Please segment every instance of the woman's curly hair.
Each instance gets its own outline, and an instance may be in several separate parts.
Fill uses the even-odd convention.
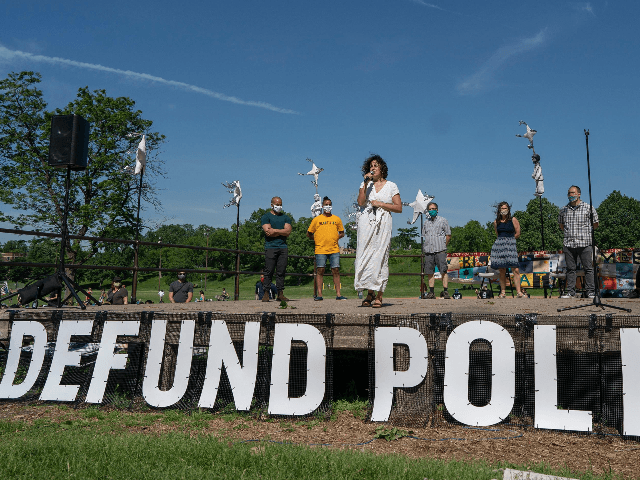
[[[366,158],[362,166],[362,174],[365,175],[369,173],[371,164],[374,161],[376,161],[380,167],[381,173],[382,178],[387,179],[388,169],[386,162],[377,154],[373,154],[367,158]]]

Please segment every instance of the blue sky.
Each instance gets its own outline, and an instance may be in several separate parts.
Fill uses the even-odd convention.
[[[514,137],[526,131],[517,121],[524,120],[538,132],[533,143],[542,158],[546,199],[563,206],[569,185],[578,184],[588,202],[585,127],[591,131],[589,139],[594,205],[598,205],[612,190],[639,198],[637,125],[640,118],[638,84],[640,39],[637,34],[640,3],[632,1],[542,1],[534,2],[385,0],[304,2],[239,0],[235,2],[185,1],[101,2],[99,6],[87,2],[59,0],[55,2],[6,2],[0,9],[0,77],[13,71],[34,70],[43,74],[42,88],[50,109],[68,104],[81,86],[106,90],[110,96],[129,96],[167,139],[161,154],[169,177],[159,183],[164,212],[145,211],[147,221],[228,227],[235,222],[235,208],[221,208],[231,197],[220,183],[239,179],[243,189],[241,219],[259,207],[268,207],[271,196],[281,195],[285,208],[296,217],[308,216],[315,190],[309,178],[296,175],[309,170],[308,156],[321,168],[319,191],[333,198],[335,213],[341,214],[352,201],[361,180],[360,164],[373,151],[389,162],[389,179],[398,184],[403,201],[413,201],[419,189],[436,197],[441,213],[454,227],[474,219],[485,223],[493,218],[492,204],[505,199],[521,210],[533,196],[535,185],[527,140]],[[394,228],[405,227],[413,212],[408,208],[394,216]]]

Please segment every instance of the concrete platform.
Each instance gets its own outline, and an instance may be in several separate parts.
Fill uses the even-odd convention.
[[[541,316],[558,318],[571,323],[577,318],[584,318],[586,324],[590,315],[612,314],[616,318],[631,316],[640,316],[640,299],[604,299],[601,303],[631,309],[630,313],[615,309],[604,309],[594,306],[592,299],[526,298],[509,298],[503,299],[482,300],[470,298],[444,300],[440,299],[430,300],[399,298],[385,298],[382,308],[361,307],[362,301],[354,297],[340,302],[331,297],[319,302],[309,298],[288,301],[287,308],[280,308],[280,303],[276,301],[264,302],[253,300],[210,302],[193,302],[186,304],[163,303],[119,306],[90,306],[84,311],[77,307],[63,307],[63,314],[69,313],[80,318],[91,319],[99,312],[106,312],[110,318],[138,320],[142,312],[152,312],[156,315],[165,315],[174,320],[181,320],[188,316],[202,312],[210,312],[234,314],[247,314],[261,319],[263,313],[275,313],[277,317],[290,316],[300,316],[299,322],[323,322],[326,314],[333,314],[334,348],[351,349],[366,349],[371,315],[402,315],[440,313],[491,315],[537,314]],[[19,318],[37,320],[48,323],[57,309],[42,307],[38,309],[13,309]],[[12,309],[2,309],[0,313],[0,339],[7,338],[9,313]],[[587,308],[558,312],[557,308],[583,305]]]
[[[307,314],[324,314],[329,313],[355,315],[368,317],[375,314],[443,313],[448,312],[459,313],[498,314],[503,315],[529,313],[537,313],[541,315],[588,315],[594,313],[614,313],[618,315],[640,315],[640,299],[601,299],[602,304],[627,308],[633,311],[628,313],[613,309],[603,309],[592,305],[593,299],[569,299],[532,297],[519,299],[508,297],[504,299],[481,300],[476,298],[423,300],[415,298],[384,298],[382,308],[361,307],[362,301],[354,297],[339,302],[333,297],[327,297],[322,301],[315,301],[311,298],[293,299],[288,302],[287,308],[280,308],[280,302],[272,301],[267,303],[255,300],[204,302],[193,302],[186,304],[159,303],[139,305],[87,307],[88,312],[101,310],[119,312],[161,311],[168,313],[210,311],[234,313],[256,313],[269,312]],[[589,307],[557,313],[557,308],[586,305]],[[8,318],[7,310],[0,311],[0,319]],[[80,310],[79,307],[65,307],[64,310]],[[38,311],[52,310],[42,306]]]

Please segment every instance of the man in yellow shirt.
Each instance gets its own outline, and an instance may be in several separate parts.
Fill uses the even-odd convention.
[[[336,300],[347,300],[340,294],[339,251],[338,240],[344,237],[345,233],[341,219],[331,213],[332,207],[332,202],[329,198],[325,196],[322,203],[323,209],[323,213],[312,220],[307,232],[307,236],[315,242],[315,252],[317,271],[317,295],[314,296],[314,300],[319,301],[323,300],[322,294],[323,276],[327,260],[329,260],[335,286],[336,290]]]

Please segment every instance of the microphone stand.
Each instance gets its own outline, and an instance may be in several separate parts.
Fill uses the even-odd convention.
[[[621,307],[602,303],[600,297],[598,266],[596,259],[595,240],[594,227],[593,204],[591,188],[590,171],[589,148],[588,140],[589,136],[589,130],[584,130],[586,141],[588,175],[588,184],[589,190],[590,210],[592,257],[594,271],[595,293],[592,304],[586,304],[577,306],[561,308],[557,310],[559,312],[569,310],[584,308],[592,306],[601,307],[604,311],[605,307],[631,312],[631,309]]]

